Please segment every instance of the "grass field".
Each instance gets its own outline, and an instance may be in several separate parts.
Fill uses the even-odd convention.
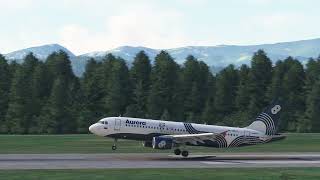
[[[128,153],[151,152],[171,152],[171,150],[167,151],[156,150],[142,147],[141,142],[136,141],[118,140],[118,147],[117,151],[112,151],[111,147],[113,143],[113,139],[99,137],[92,135],[86,135],[81,135],[0,135],[0,154],[15,153],[108,153],[117,152]],[[190,147],[190,152],[213,152],[211,153],[219,152],[320,152],[320,134],[287,134],[287,139],[266,144],[239,148],[222,149],[199,147]]]
[[[67,180],[71,179],[84,180],[90,179],[91,180],[103,180],[107,179],[109,180],[122,179],[131,180],[129,179],[150,180],[148,179],[157,180],[163,180],[178,179],[191,180],[221,179],[226,180],[230,179],[245,180],[284,180],[292,180],[296,179],[311,180],[320,180],[320,168],[272,168],[256,169],[252,168],[248,169],[244,168],[238,169],[126,169],[82,170],[12,170],[0,171],[0,180],[18,180],[22,179],[27,180],[43,179],[50,180]]]

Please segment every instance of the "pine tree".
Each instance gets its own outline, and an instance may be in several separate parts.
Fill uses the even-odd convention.
[[[318,107],[319,101],[319,95],[318,88],[320,80],[320,58],[319,56],[317,60],[310,58],[306,66],[306,70],[305,75],[306,73],[305,84],[304,93],[306,96],[306,110],[304,114],[304,117],[300,118],[298,129],[299,132],[318,132],[320,127],[318,123],[317,117],[319,117],[319,105]]]
[[[305,109],[305,103],[304,101],[305,97],[303,93],[304,82],[305,78],[304,70],[302,65],[300,62],[289,57],[284,62],[288,64],[288,70],[284,76],[282,84],[284,93],[283,97],[285,101],[284,104],[285,108],[282,114],[281,128],[283,129],[287,129],[290,131],[296,131],[298,124],[297,120],[301,117]]]
[[[5,57],[0,54],[0,133],[6,133],[5,120],[5,116],[7,112],[9,100],[8,98],[9,94],[10,84],[11,80],[11,76],[9,66],[5,58]]]
[[[84,98],[83,107],[84,109],[80,112],[81,114],[80,119],[78,119],[78,126],[80,132],[85,132],[88,130],[88,126],[92,124],[104,116],[105,110],[104,106],[105,90],[105,85],[103,82],[103,73],[102,63],[97,63],[94,59],[90,59],[87,64],[83,76],[81,83],[81,88]]]
[[[183,97],[184,101],[183,103],[184,107],[184,113],[185,119],[189,120],[196,119],[200,119],[201,114],[205,106],[206,101],[208,93],[208,79],[210,75],[209,68],[204,62],[200,61],[200,63],[193,55],[189,55],[186,60],[182,69],[182,91],[181,93]]]
[[[38,118],[40,114],[42,108],[45,104],[49,96],[50,91],[47,76],[47,70],[45,65],[41,62],[39,62],[34,69],[34,71],[31,76],[30,89],[31,87],[31,93],[30,95],[32,104],[29,105],[33,107],[30,109],[30,113],[31,119],[30,124],[28,129],[28,133],[38,133],[39,131],[39,123]]]
[[[284,76],[287,71],[287,68],[284,62],[282,61],[277,61],[275,67],[273,68],[271,84],[270,85],[268,88],[267,93],[267,98],[270,102],[271,101],[275,98],[283,99],[284,93],[282,83]]]
[[[46,133],[71,133],[76,131],[77,125],[77,118],[79,115],[75,113],[74,107],[78,105],[73,105],[74,101],[73,102],[74,97],[78,96],[75,89],[79,89],[79,83],[72,70],[71,65],[68,54],[62,51],[60,51],[57,53],[50,54],[46,61],[47,75],[47,81],[46,88],[50,89],[50,96],[44,107],[41,110],[40,115],[38,119],[39,123],[39,132]]]
[[[65,80],[61,77],[58,77],[54,82],[49,100],[44,108],[40,117],[41,124],[40,125],[40,131],[43,133],[55,133],[59,134],[64,133],[68,133],[75,132],[75,122],[72,118],[70,114],[69,103],[68,91],[66,91],[67,84]]]
[[[311,58],[306,65],[306,83],[306,87],[305,87],[308,94],[311,90],[312,90],[313,86],[320,78],[319,76],[320,72],[320,57],[316,60]]]
[[[138,117],[142,118],[146,117],[147,107],[147,99],[149,92],[150,84],[150,80],[151,66],[149,58],[144,52],[145,51],[140,51],[136,56],[133,62],[133,66],[130,70],[130,78],[133,89],[132,99],[132,103],[128,109],[126,110],[130,111],[130,112],[125,113],[131,117]]]
[[[268,86],[269,87],[272,77],[272,64],[271,60],[267,57],[266,53],[262,50],[258,50],[253,56],[252,58],[251,65],[251,70],[249,74],[250,84],[249,82],[250,94],[251,98],[250,99],[249,109],[249,113],[253,118],[258,113],[267,105],[269,104],[266,94]]]
[[[213,124],[217,121],[215,112],[216,113],[214,104],[216,91],[215,83],[215,79],[213,75],[210,72],[208,80],[208,93],[205,103],[206,101],[205,107],[202,113],[201,117],[202,123],[211,124]]]
[[[28,133],[30,128],[34,123],[34,119],[33,115],[36,110],[37,102],[33,95],[32,88],[32,75],[36,67],[40,61],[31,53],[25,57],[24,62],[21,67],[16,70],[14,77],[11,84],[10,93],[9,97],[10,101],[8,109],[6,116],[6,123],[8,128],[8,132],[13,133]]]
[[[128,68],[126,65],[125,60],[119,58],[112,63],[112,67],[109,76],[109,81],[107,89],[108,94],[107,95],[105,99],[105,106],[107,110],[108,114],[108,116],[116,116],[123,115],[128,104],[131,91],[129,81],[129,75]]]
[[[217,75],[216,86],[215,104],[215,108],[217,113],[217,119],[220,119],[234,112],[235,112],[236,108],[235,100],[237,91],[237,88],[239,83],[239,79],[237,70],[235,69],[233,65],[230,65],[224,69]]]
[[[248,106],[250,101],[250,95],[249,80],[249,76],[250,68],[246,65],[242,65],[240,68],[239,72],[239,76],[240,80],[236,98],[236,105],[238,110],[243,112],[248,110]]]
[[[166,108],[160,118],[162,120],[166,120],[167,121],[171,120],[169,112]]]
[[[200,79],[200,72],[199,63],[195,57],[191,55],[189,55],[186,59],[186,60],[182,69],[182,91],[184,99],[183,105],[184,107],[184,114],[186,120],[191,121],[196,115],[197,112],[198,114],[197,108],[201,108],[200,105],[200,101],[199,97],[200,93],[199,86],[198,84]]]
[[[306,121],[309,121],[310,123],[310,127],[311,132],[315,132],[319,133],[320,131],[320,119],[319,121],[320,113],[320,95],[319,97],[320,91],[320,82],[319,80],[315,82],[309,95],[308,94],[307,102]]]
[[[170,55],[166,51],[162,51],[155,57],[155,64],[152,70],[151,79],[152,82],[150,94],[148,100],[148,110],[150,118],[156,118],[156,119],[160,118],[163,113],[165,109],[167,109],[170,117],[177,119],[181,116],[181,110],[179,106],[179,99],[178,92],[179,82],[180,82],[178,73],[179,71],[179,67]]]

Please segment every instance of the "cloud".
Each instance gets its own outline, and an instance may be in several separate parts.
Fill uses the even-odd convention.
[[[246,3],[257,5],[267,5],[278,1],[274,0],[245,0],[248,2]]]
[[[1,11],[16,10],[31,7],[34,2],[34,0],[0,0],[0,3]]]
[[[311,30],[301,35],[301,30],[307,26],[312,24],[312,20],[308,19],[305,15],[299,13],[283,12],[279,12],[281,13],[276,13],[262,14],[251,17],[247,19],[243,25],[239,27],[238,32],[241,32],[243,34],[250,34],[250,39],[248,40],[248,44],[272,43],[276,42],[297,40],[302,39],[308,39],[308,34],[312,33]]]
[[[60,42],[64,45],[69,48],[77,54],[95,50],[105,50],[123,45],[140,46],[146,46],[156,48],[167,48],[181,46],[185,45],[188,41],[187,35],[184,32],[184,18],[183,14],[175,10],[169,10],[157,9],[156,7],[149,4],[141,4],[134,6],[130,6],[130,9],[126,9],[121,13],[106,17],[104,22],[99,30],[93,29],[76,24],[70,24],[65,26],[60,29]]]

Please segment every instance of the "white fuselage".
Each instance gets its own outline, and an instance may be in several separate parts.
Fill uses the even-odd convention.
[[[135,118],[123,117],[107,117],[109,118],[104,118],[89,127],[89,130],[93,133],[99,136],[109,137],[113,138],[122,139],[127,139],[147,141],[151,141],[153,136],[168,135],[190,134],[211,133],[222,134],[226,140],[229,144],[238,137],[253,137],[261,139],[268,138],[260,132],[255,130],[244,128],[210,125],[200,124],[179,122],[156,120]]]

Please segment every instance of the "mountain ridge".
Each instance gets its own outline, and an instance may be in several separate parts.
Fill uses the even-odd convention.
[[[166,49],[155,49],[142,46],[120,46],[116,48],[104,51],[94,51],[76,56],[66,48],[58,44],[49,44],[41,46],[37,46],[19,50],[4,55],[9,61],[16,60],[20,62],[24,56],[31,52],[40,59],[44,59],[53,52],[61,50],[66,51],[70,57],[73,69],[76,74],[80,75],[84,72],[86,63],[90,58],[94,58],[100,61],[106,54],[111,53],[124,59],[130,64],[138,52],[142,50],[149,56],[152,61],[161,50],[165,50],[174,58],[177,63],[182,64],[187,56],[191,54],[200,60],[206,62],[210,67],[222,68],[230,64],[238,66],[242,64],[249,64],[253,53],[262,48],[268,55],[273,62],[273,63],[280,59],[283,59],[289,56],[296,58],[305,65],[309,57],[318,57],[320,53],[320,38],[303,40],[254,45],[227,45],[205,46],[188,46]]]

